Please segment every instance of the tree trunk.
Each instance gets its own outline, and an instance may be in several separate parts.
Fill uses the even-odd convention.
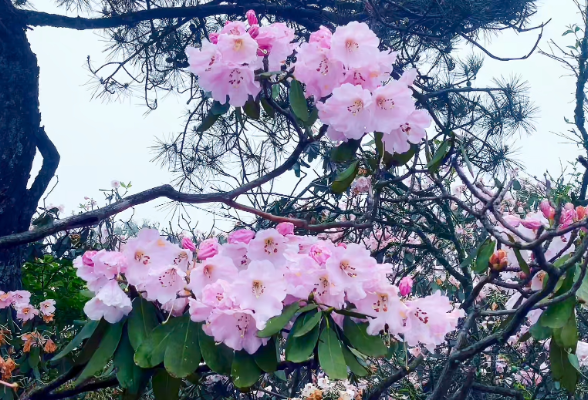
[[[0,236],[28,230],[39,200],[46,188],[57,166],[60,157],[40,126],[41,117],[39,109],[39,70],[36,57],[32,51],[26,35],[26,26],[17,18],[11,0],[0,0]],[[0,250],[0,289],[5,291],[20,288],[20,271],[23,260],[24,246]],[[44,157],[43,168],[31,188],[27,187],[37,146]],[[45,140],[44,144],[55,150],[53,157],[45,157],[52,151],[43,152],[41,141]]]

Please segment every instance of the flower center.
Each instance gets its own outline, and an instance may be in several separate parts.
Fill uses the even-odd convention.
[[[271,237],[264,240],[265,244],[264,245],[264,252],[268,254],[274,254],[278,252],[278,243]]]
[[[383,96],[381,96],[377,98],[376,103],[378,107],[383,110],[389,110],[393,108],[394,108],[395,104],[392,98],[386,98]]]
[[[209,264],[203,268],[203,274],[206,278],[211,279],[214,268],[214,266]]]
[[[264,293],[265,287],[263,284],[263,282],[258,280],[254,280],[252,284],[252,293],[256,296],[254,297],[258,298]]]
[[[177,272],[175,269],[171,269],[166,271],[163,275],[159,276],[158,280],[159,280],[161,286],[165,288],[168,287],[172,287],[174,284],[176,280],[177,276]]]
[[[400,126],[401,131],[408,135],[409,135],[411,131],[411,127],[409,123],[405,123]]]
[[[352,278],[358,277],[356,276],[358,275],[354,272],[355,270],[355,268],[351,266],[349,262],[345,260],[343,261],[341,261],[340,266],[341,271],[342,271],[348,276]]]
[[[388,295],[386,294],[381,293],[377,293],[377,301],[373,303],[373,308],[375,312],[387,312],[388,310]]]
[[[234,88],[238,88],[242,82],[243,81],[242,72],[238,69],[233,69],[229,75],[229,82]]]
[[[415,315],[419,320],[425,324],[427,324],[429,320],[429,317],[427,316],[427,312],[424,311],[419,308],[417,308],[415,314]]]
[[[236,51],[240,51],[243,47],[243,39],[237,39],[235,40],[234,41],[233,50]]]
[[[347,107],[348,112],[352,113],[353,116],[355,116],[363,110],[364,106],[364,104],[362,100],[358,99],[354,101],[353,104]]]
[[[351,39],[347,39],[345,44],[347,52],[354,52],[358,50],[359,50],[359,45],[355,40]]]

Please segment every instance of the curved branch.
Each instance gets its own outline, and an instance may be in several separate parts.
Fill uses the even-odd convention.
[[[37,203],[47,188],[50,182],[54,176],[60,161],[60,156],[58,150],[45,132],[44,127],[40,127],[35,136],[36,140],[36,146],[43,158],[42,166],[31,187],[28,192],[30,201],[36,207]]]
[[[383,392],[392,385],[396,382],[403,378],[407,375],[412,372],[423,362],[424,358],[421,354],[409,364],[406,368],[402,368],[398,370],[393,374],[381,381],[373,390],[365,400],[375,400],[379,399]]]

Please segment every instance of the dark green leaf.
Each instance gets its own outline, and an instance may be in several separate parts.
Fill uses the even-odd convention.
[[[565,325],[570,318],[574,310],[576,299],[574,298],[570,298],[562,302],[554,304],[548,307],[541,315],[539,319],[539,323],[544,326],[554,329],[561,328]]]
[[[331,188],[334,193],[342,193],[346,191],[352,183],[356,176],[359,169],[359,161],[354,161],[349,167],[338,175],[337,176],[332,184]]]
[[[263,371],[268,372],[273,372],[277,370],[278,360],[278,356],[276,348],[277,344],[273,338],[268,341],[266,345],[260,347],[256,353],[253,356],[256,363]]]
[[[285,308],[280,315],[270,319],[267,323],[265,328],[257,333],[258,337],[263,338],[269,337],[281,331],[285,327],[295,314],[300,308],[299,302],[294,302]]]
[[[266,113],[269,117],[274,118],[275,116],[275,110],[268,101],[267,99],[262,97],[260,101],[261,103],[261,105]]]
[[[316,310],[313,310],[306,313],[299,315],[294,324],[287,339],[285,353],[286,360],[296,362],[304,362],[310,357],[316,345],[319,336],[320,330],[318,325],[313,328],[310,332],[303,336],[299,337],[294,337],[295,333],[310,319],[316,314]]]
[[[92,335],[98,326],[100,321],[89,320],[84,326],[78,334],[68,343],[66,347],[61,350],[56,356],[51,359],[52,362],[59,360],[68,354],[76,348],[86,339],[92,336]]]
[[[418,145],[411,145],[410,149],[404,153],[397,153],[391,154],[388,152],[384,153],[383,161],[387,169],[392,168],[390,167],[396,166],[396,167],[405,165],[412,160],[418,148]]]
[[[171,376],[179,378],[185,378],[196,370],[200,362],[201,356],[198,335],[200,325],[190,320],[190,316],[186,315],[178,318],[182,320],[174,330],[170,337],[164,356],[164,364],[165,368]]]
[[[582,373],[581,369],[577,355],[572,353],[568,353],[567,356],[568,356],[568,360],[573,367],[581,374]]]
[[[578,333],[576,319],[573,312],[572,315],[568,320],[566,324],[561,328],[560,337],[560,342],[559,344],[563,347],[567,349],[571,349],[575,350],[578,340]]]
[[[294,333],[294,337],[299,337],[304,335],[311,331],[321,320],[323,315],[322,312],[316,312],[311,318],[307,320],[305,324],[302,326]]]
[[[257,120],[260,118],[260,103],[250,99],[250,100],[247,101],[243,107],[243,109],[245,113],[248,117],[252,119]]]
[[[318,119],[318,110],[315,106],[311,111],[308,119],[305,124],[306,126],[311,127]]]
[[[342,349],[345,361],[350,370],[356,375],[361,377],[366,376],[369,374],[368,370],[361,364],[353,353],[344,345],[342,345]]]
[[[123,332],[122,338],[114,356],[114,365],[117,371],[116,374],[118,380],[121,387],[125,389],[131,394],[138,394],[141,390],[141,384],[144,377],[143,370],[135,364],[133,359],[134,355],[134,351],[128,336],[128,332]]]
[[[75,381],[76,386],[103,369],[106,364],[107,364],[114,354],[120,341],[124,323],[120,322],[115,324],[110,325],[104,336],[100,342],[100,345],[94,353],[86,366]]]
[[[231,374],[231,366],[233,355],[233,351],[223,344],[216,345],[214,339],[206,334],[201,327],[198,330],[198,336],[201,354],[205,362],[210,369],[218,374],[227,375]]]
[[[307,304],[307,305],[299,309],[298,312],[302,314],[303,313],[317,308],[318,306],[315,304]]]
[[[487,238],[483,245],[478,249],[477,257],[476,262],[473,269],[476,273],[480,274],[486,271],[489,266],[489,262],[490,258],[494,252],[495,246],[495,242],[490,239],[492,238]]]
[[[210,112],[212,114],[218,116],[225,114],[230,108],[230,105],[228,101],[223,104],[217,101],[214,101],[211,107]]]
[[[110,328],[110,324],[102,318],[98,325],[88,340],[85,342],[75,360],[75,365],[83,365],[87,363],[92,357],[94,353],[98,348],[101,342],[102,338]]]
[[[558,345],[555,340],[550,340],[550,362],[553,379],[560,382],[563,387],[567,389],[567,391],[574,394],[578,378],[578,374],[576,368],[571,364],[567,353],[564,348]]]
[[[143,368],[152,368],[160,364],[164,361],[164,355],[170,339],[175,329],[181,323],[181,318],[172,318],[167,323],[159,325],[153,329],[145,339],[141,343],[135,353],[134,359],[136,364]]]
[[[519,181],[517,180],[513,180],[512,188],[516,191],[518,191],[522,189],[522,187]]]
[[[350,160],[354,157],[356,152],[360,145],[361,141],[359,140],[350,140],[343,143],[336,147],[331,150],[331,160],[334,162],[345,162]]]
[[[368,317],[364,314],[363,314],[353,311],[342,309],[340,310],[334,310],[334,312],[339,314],[356,318],[362,319],[366,319]]]
[[[535,323],[530,329],[529,331],[534,339],[537,340],[543,340],[547,339],[552,336],[552,332],[551,328],[545,327],[543,326],[539,323]]]
[[[202,122],[197,129],[197,132],[202,133],[206,131],[211,128],[218,119],[219,119],[220,115],[212,114],[214,113],[209,113],[202,121]]]
[[[349,317],[345,317],[344,322],[344,333],[347,338],[353,347],[362,353],[374,357],[379,357],[385,355],[387,351],[386,347],[379,335],[374,336],[367,334],[368,323],[356,323]]]
[[[241,388],[247,388],[253,386],[258,380],[262,373],[252,356],[245,351],[236,351],[233,359],[231,371],[231,377],[236,387]]]
[[[294,113],[297,117],[303,121],[307,121],[309,119],[309,115],[306,100],[302,86],[300,82],[296,80],[292,80],[290,83],[290,88],[289,97],[290,105]]]
[[[438,150],[434,154],[432,159],[427,163],[426,167],[430,173],[434,173],[438,170],[449,151],[451,147],[451,143],[448,139],[441,144]]]
[[[37,368],[39,364],[40,358],[41,348],[37,346],[31,348],[30,353],[28,359],[29,366],[32,368]]]
[[[138,297],[133,300],[132,305],[133,308],[128,318],[128,332],[130,341],[132,346],[135,351],[139,348],[140,344],[159,323],[157,318],[156,309],[153,303],[147,301],[140,297]]]
[[[519,264],[519,266],[524,273],[528,275],[531,273],[528,265],[522,256],[519,250],[515,248],[513,248],[515,255]]]
[[[153,393],[156,400],[179,400],[179,393],[182,381],[169,375],[165,369],[162,369],[154,375],[152,379]]]
[[[330,320],[331,323],[324,327],[320,335],[318,347],[318,355],[320,366],[331,379],[338,379],[342,380],[347,378],[347,367],[339,339],[333,325],[334,321]]]

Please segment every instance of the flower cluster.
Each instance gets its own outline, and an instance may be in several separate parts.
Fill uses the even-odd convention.
[[[11,307],[16,311],[16,315],[18,319],[24,322],[32,320],[37,316],[40,316],[45,322],[49,322],[53,321],[55,310],[55,300],[52,299],[48,299],[40,303],[38,309],[30,304],[31,292],[24,290],[18,290],[5,293],[6,292],[0,291],[0,309]]]
[[[431,118],[425,110],[416,110],[411,88],[416,77],[416,70],[406,71],[398,80],[390,79],[397,53],[379,50],[380,41],[367,24],[354,21],[344,26],[337,27],[334,33],[324,27],[311,34],[308,42],[297,45],[293,44],[294,32],[283,23],[273,23],[266,26],[260,26],[254,12],[250,10],[247,14],[249,25],[238,21],[227,22],[220,32],[209,35],[211,41],[203,41],[200,49],[189,47],[185,50],[189,59],[190,71],[197,75],[199,84],[205,90],[211,92],[213,98],[223,104],[227,102],[236,107],[244,106],[250,96],[254,98],[260,93],[261,87],[255,76],[255,71],[263,68],[266,59],[268,71],[280,71],[292,54],[296,52],[296,62],[292,64],[290,71],[296,79],[305,84],[306,89],[305,96],[314,98],[321,122],[330,126],[327,133],[332,140],[343,141],[350,139],[360,139],[368,132],[382,132],[385,149],[391,153],[403,153],[409,151],[411,143],[419,143],[426,135],[425,129],[430,126]]]
[[[218,342],[222,342],[234,349],[253,353],[265,342],[257,334],[271,318],[281,314],[283,307],[296,301],[307,302],[313,301],[323,309],[342,309],[354,306],[354,311],[367,316],[369,334],[376,335],[383,331],[396,335],[402,334],[409,345],[423,344],[431,349],[444,341],[445,334],[456,328],[458,318],[463,316],[463,310],[454,310],[448,299],[439,293],[423,298],[407,298],[412,282],[403,281],[401,289],[389,282],[387,274],[393,266],[386,264],[378,264],[362,244],[339,244],[312,236],[299,236],[294,234],[294,226],[290,223],[281,223],[274,229],[268,229],[257,232],[242,229],[229,234],[227,242],[222,244],[215,238],[203,241],[198,248],[196,261],[192,261],[194,245],[189,239],[182,239],[183,249],[160,236],[157,230],[142,229],[136,238],[129,240],[121,252],[105,251],[89,251],[74,261],[78,274],[97,295],[86,304],[84,309],[89,318],[96,320],[103,318],[112,323],[117,322],[131,311],[131,301],[120,285],[121,281],[131,285],[147,300],[159,303],[163,309],[175,316],[182,315],[188,305],[191,319],[196,322],[205,322],[203,329]],[[332,314],[336,321],[341,322],[340,315]]]
[[[359,384],[352,384],[348,381],[344,381],[334,382],[330,381],[328,377],[324,376],[318,378],[315,383],[307,383],[301,392],[301,396],[293,399],[294,400],[316,400],[327,399],[350,400],[358,400],[362,398],[363,392],[367,386],[364,382],[359,382]]]

